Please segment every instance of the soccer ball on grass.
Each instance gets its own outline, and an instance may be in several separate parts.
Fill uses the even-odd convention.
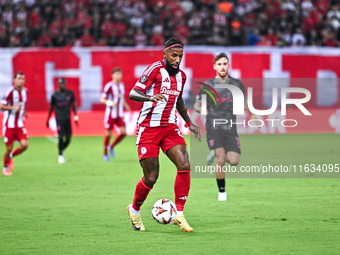
[[[171,200],[167,199],[160,199],[155,202],[151,210],[153,218],[159,223],[162,224],[167,224],[171,222],[176,218],[177,214],[177,209],[175,205]]]

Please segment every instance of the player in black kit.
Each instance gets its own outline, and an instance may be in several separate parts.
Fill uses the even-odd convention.
[[[243,92],[245,100],[245,108],[256,120],[256,116],[249,111],[247,101],[244,85],[241,81],[228,76],[228,70],[230,66],[228,57],[225,53],[221,53],[214,58],[214,70],[216,70],[216,77],[206,81],[196,98],[194,109],[199,112],[201,112],[202,103],[202,95],[206,93],[207,104],[207,108],[206,125],[207,135],[206,135],[209,148],[211,151],[207,158],[207,162],[210,166],[216,157],[216,166],[215,173],[219,190],[218,201],[223,201],[227,200],[227,194],[225,190],[225,173],[222,169],[226,162],[233,166],[239,165],[241,151],[240,148],[240,143],[237,131],[236,124],[231,125],[231,123],[236,123],[236,115],[233,114],[233,96],[229,89],[225,88],[216,88],[216,84],[224,84],[233,85],[239,88]],[[222,106],[219,101],[216,104],[209,94],[215,95],[214,89],[217,92],[222,102]],[[225,124],[214,125],[214,120],[221,119],[229,121]]]
[[[58,90],[52,95],[50,103],[50,109],[49,111],[46,125],[49,127],[49,120],[54,109],[55,111],[55,116],[57,124],[58,136],[58,148],[59,152],[58,161],[60,164],[65,163],[65,158],[64,160],[63,152],[70,142],[72,134],[70,110],[71,105],[74,113],[74,120],[76,125],[78,126],[78,117],[76,111],[76,105],[74,93],[71,91],[66,89],[66,80],[63,78],[59,78],[58,81],[59,90]]]

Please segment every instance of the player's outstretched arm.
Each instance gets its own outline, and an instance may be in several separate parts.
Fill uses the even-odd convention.
[[[189,117],[185,103],[182,97],[179,97],[176,106],[177,110],[185,122],[186,122],[189,129],[192,133],[194,133],[196,140],[197,140],[201,141],[201,137],[200,128],[191,122],[190,117]]]
[[[129,99],[139,102],[150,101],[154,102],[163,101],[167,101],[166,97],[164,95],[160,93],[153,96],[150,96],[145,94],[141,91],[137,89],[132,89],[129,94]]]

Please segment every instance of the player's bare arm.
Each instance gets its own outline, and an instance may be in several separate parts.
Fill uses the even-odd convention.
[[[77,114],[76,105],[75,100],[74,103],[72,105],[73,110],[74,114],[74,119],[76,126],[79,126],[79,118]]]
[[[54,111],[54,107],[51,103],[50,107],[47,119],[46,126],[49,127],[49,120],[51,116],[53,111]]]
[[[201,112],[201,107],[202,107],[201,103],[197,102],[194,104],[194,110],[199,113]]]
[[[16,110],[14,111],[19,112],[21,109],[21,104],[20,104],[16,106],[13,106],[1,105],[1,110],[6,111],[4,110],[8,110],[12,111],[10,110]]]
[[[189,117],[185,103],[182,97],[179,97],[176,106],[177,110],[181,116],[187,124],[191,132],[194,133],[196,140],[197,140],[201,141],[201,137],[200,128],[191,122],[190,117]]]
[[[117,104],[117,102],[113,102],[112,100],[107,100],[106,98],[102,97],[100,99],[100,103],[106,105],[110,107],[115,107]]]
[[[154,102],[163,101],[167,101],[166,97],[163,94],[159,93],[153,96],[150,96],[145,94],[141,91],[137,89],[133,89],[130,91],[129,98],[132,100],[139,102],[149,101]]]

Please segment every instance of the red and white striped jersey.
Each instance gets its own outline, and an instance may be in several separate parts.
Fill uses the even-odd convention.
[[[112,107],[106,106],[105,117],[105,121],[109,118],[114,118],[112,119],[120,118],[124,118],[124,102],[125,88],[123,83],[122,82],[117,85],[112,81],[111,81],[106,84],[102,93],[101,97],[112,101],[118,104],[114,107]]]
[[[172,123],[177,125],[176,112],[176,106],[178,98],[182,96],[183,87],[186,81],[186,74],[181,69],[175,76],[170,76],[163,61],[157,61],[148,67],[140,78],[135,84],[134,89],[140,90],[147,95],[153,96],[159,93],[163,94],[167,98],[166,102],[157,101],[159,102],[144,101],[138,120],[138,126],[151,127],[163,126]]]
[[[1,102],[2,105],[12,106],[16,106],[20,104],[22,105],[20,110],[21,111],[17,112],[14,110],[7,110],[4,112],[3,123],[3,127],[6,128],[15,128],[19,127],[20,128],[24,127],[24,120],[23,115],[25,111],[25,104],[27,100],[27,92],[26,88],[22,88],[22,90],[21,91],[17,90],[13,85],[6,90]]]

